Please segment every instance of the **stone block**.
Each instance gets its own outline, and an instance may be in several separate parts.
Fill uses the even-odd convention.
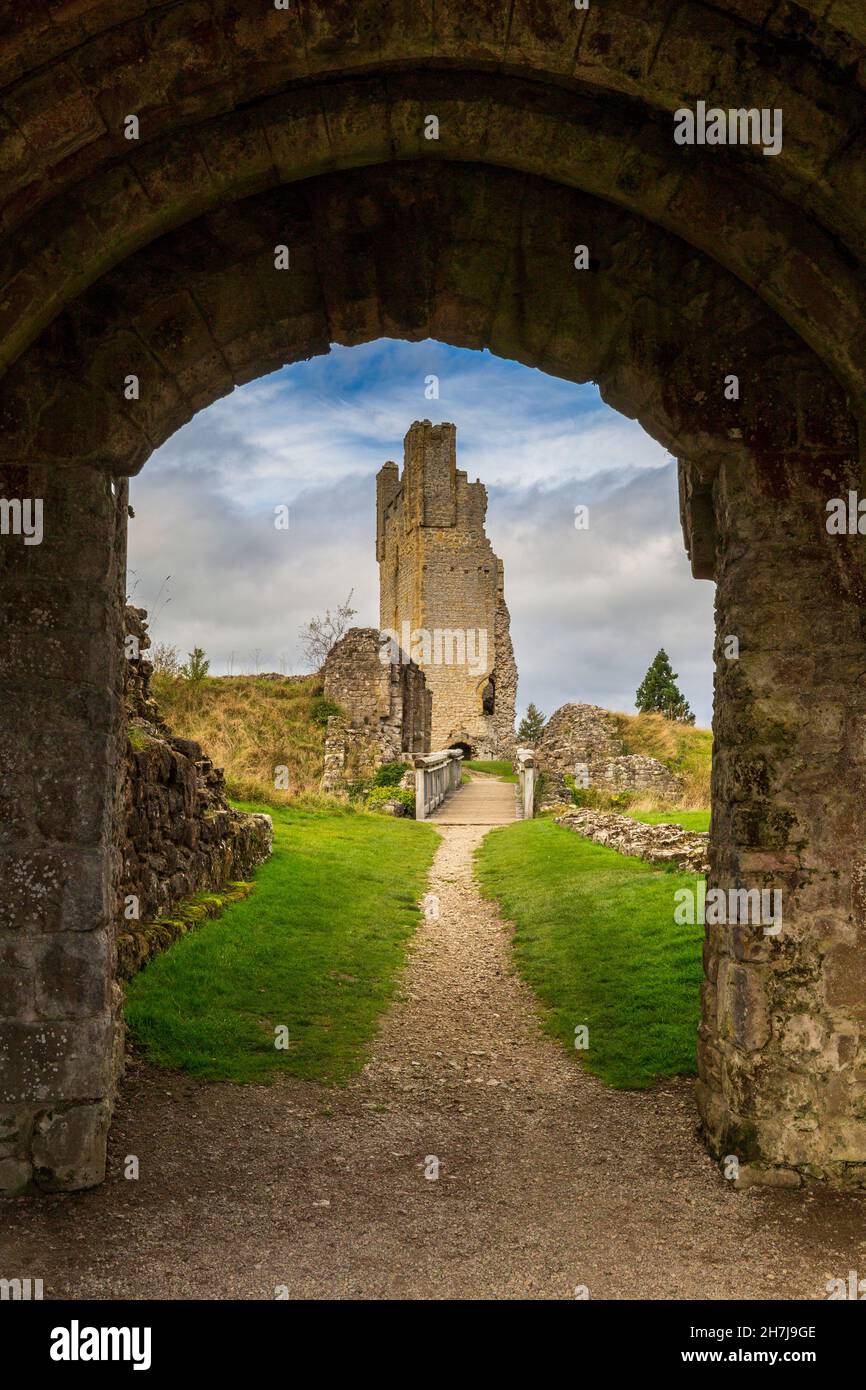
[[[767,999],[767,984],[765,968],[757,965],[742,965],[724,957],[719,965],[718,984],[718,1009],[719,1031],[738,1047],[750,1052],[760,1050],[770,1038],[770,1024]]]
[[[97,1185],[105,1179],[106,1146],[111,1109],[106,1101],[43,1111],[34,1121],[32,1152],[34,1182],[42,1189],[48,1191],[73,1191]]]
[[[88,1019],[108,1009],[113,971],[113,949],[107,930],[96,930],[86,933],[60,932],[38,940],[32,944],[34,977],[34,1005],[38,1017],[45,1019]]]
[[[114,1020],[106,1013],[94,1018],[62,1022],[0,1021],[0,1105],[86,1099],[109,1095],[112,1084],[112,1056]]]
[[[24,1158],[9,1156],[0,1159],[0,1195],[12,1197],[25,1193],[30,1187],[32,1175],[32,1166],[29,1160]]]
[[[109,915],[109,868],[107,855],[98,850],[48,849],[23,853],[0,851],[0,880],[11,890],[0,895],[0,931],[75,931],[88,932],[105,925]]]

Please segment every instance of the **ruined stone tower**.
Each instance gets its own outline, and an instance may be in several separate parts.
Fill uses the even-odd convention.
[[[386,462],[377,475],[377,557],[380,569],[380,626],[403,651],[423,668],[432,697],[431,747],[435,750],[461,743],[475,757],[502,757],[513,752],[517,677],[504,594],[503,564],[493,551],[484,529],[488,493],[480,482],[468,483],[466,472],[456,469],[456,427],[449,423],[434,425],[427,420],[413,423],[405,437],[402,479],[396,462]]]

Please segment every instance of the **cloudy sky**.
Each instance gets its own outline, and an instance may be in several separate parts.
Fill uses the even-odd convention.
[[[213,671],[303,671],[298,629],[352,592],[357,624],[378,626],[378,576],[375,558],[375,473],[387,458],[402,463],[402,439],[413,419],[449,420],[457,425],[458,465],[489,488],[488,535],[505,564],[506,593],[520,678],[519,712],[532,700],[547,714],[570,699],[631,712],[637,687],[657,649],[664,646],[700,724],[710,723],[712,703],[713,584],[692,579],[679,531],[675,463],[639,426],[605,407],[594,387],[575,385],[491,356],[430,342],[415,344],[384,340],[294,365],[237,390],[200,414],[156,452],[132,484],[128,588],[131,600],[150,611],[153,640],[175,644],[184,655],[196,644],[206,649]],[[289,506],[289,530],[274,528],[274,507]],[[577,506],[589,507],[589,529],[574,528]],[[425,380],[439,378],[439,400],[425,400]]]

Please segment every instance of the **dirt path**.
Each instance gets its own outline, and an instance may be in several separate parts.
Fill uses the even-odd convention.
[[[134,1064],[124,1085],[112,1136],[111,1175],[105,1187],[85,1194],[0,1204],[2,1275],[43,1277],[47,1297],[273,1298],[277,1285],[302,1298],[571,1298],[582,1284],[593,1298],[823,1297],[826,1278],[866,1269],[866,1200],[846,1195],[730,1190],[696,1138],[690,1082],[667,1082],[651,1093],[612,1092],[580,1071],[573,1057],[541,1033],[532,995],[511,971],[507,928],[471,880],[471,857],[487,827],[444,826],[431,884],[440,912],[418,930],[399,1000],[385,1018],[367,1069],[344,1091],[287,1081],[266,1088],[208,1084]],[[123,1180],[123,1161],[131,1153],[140,1159],[140,1180]]]

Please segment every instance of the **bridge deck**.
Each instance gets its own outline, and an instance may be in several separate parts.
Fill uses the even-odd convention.
[[[449,825],[500,825],[518,819],[517,786],[474,773],[471,780],[447,796],[444,802],[427,818],[432,822]]]

